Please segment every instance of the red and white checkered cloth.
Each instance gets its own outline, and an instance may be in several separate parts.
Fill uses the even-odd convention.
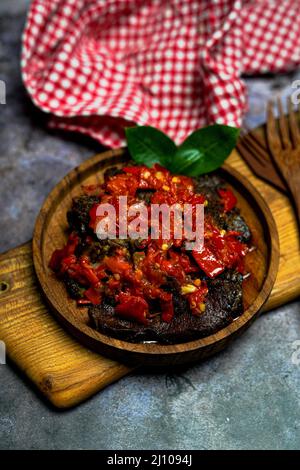
[[[300,65],[300,0],[257,0],[249,1],[227,0],[32,0],[23,39],[22,68],[24,82],[34,103],[44,111],[51,113],[50,126],[85,133],[112,147],[124,145],[124,127],[136,123],[158,127],[179,143],[195,129],[212,122],[240,125],[246,106],[246,89],[240,74],[286,71]]]

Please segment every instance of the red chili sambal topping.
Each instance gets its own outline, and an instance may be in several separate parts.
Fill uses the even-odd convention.
[[[174,316],[173,294],[165,288],[168,279],[172,278],[178,287],[179,293],[188,301],[192,315],[201,315],[205,310],[205,303],[209,288],[209,280],[221,275],[226,269],[234,269],[241,273],[244,272],[244,259],[249,247],[240,241],[240,232],[220,229],[209,212],[205,211],[204,230],[204,245],[201,250],[185,251],[185,239],[175,239],[173,223],[171,223],[170,239],[164,240],[160,234],[159,239],[151,239],[150,235],[146,238],[137,240],[98,240],[95,232],[98,223],[97,208],[101,203],[111,203],[118,210],[119,205],[118,196],[128,196],[128,205],[141,204],[140,196],[143,191],[147,196],[147,208],[152,204],[191,204],[194,210],[197,204],[209,204],[205,195],[195,191],[195,180],[186,176],[174,175],[158,164],[151,168],[144,166],[128,166],[107,178],[103,185],[89,186],[84,192],[85,196],[96,190],[97,194],[88,208],[87,219],[80,214],[80,231],[73,229],[64,248],[54,251],[49,264],[50,268],[60,277],[68,280],[75,285],[78,305],[99,305],[107,295],[115,300],[115,314],[126,319],[145,325],[156,315],[157,308],[162,321],[171,322]],[[237,201],[232,191],[222,187],[217,190],[220,206],[220,212],[227,213],[235,209]],[[148,220],[148,229],[150,234],[150,220]],[[117,236],[119,219],[117,218]]]

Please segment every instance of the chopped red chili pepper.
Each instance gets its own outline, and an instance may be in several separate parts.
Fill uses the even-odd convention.
[[[111,177],[108,181],[106,185],[107,191],[115,196],[119,196],[130,195],[134,196],[138,187],[138,181],[129,174],[122,173]]]
[[[87,299],[83,299],[85,298],[82,299],[78,299],[77,301],[77,305],[80,306],[87,306],[91,305],[91,301]]]
[[[89,212],[89,231],[84,235],[84,239],[75,232],[71,233],[65,247],[53,252],[49,265],[61,278],[67,276],[79,284],[83,291],[83,297],[77,301],[79,305],[101,304],[103,295],[114,296],[117,302],[115,313],[121,317],[146,325],[152,317],[151,309],[160,304],[162,322],[171,322],[174,316],[173,295],[164,288],[170,277],[176,280],[176,284],[189,303],[191,311],[194,315],[199,315],[205,311],[205,300],[208,290],[203,273],[210,278],[214,278],[222,273],[225,269],[233,268],[243,273],[243,260],[248,249],[246,245],[239,241],[240,232],[220,230],[209,211],[205,212],[205,237],[204,247],[198,251],[187,252],[184,248],[185,238],[175,239],[174,216],[171,220],[171,235],[166,241],[161,226],[158,239],[151,239],[150,235],[143,240],[139,240],[138,247],[132,255],[132,248],[127,248],[115,246],[111,255],[111,246],[104,253],[94,233],[100,219],[97,215],[97,209],[101,203],[109,203],[113,205],[118,215],[119,203],[118,195],[127,196],[129,204],[141,204],[137,190],[149,190],[149,199],[151,204],[179,204],[181,208],[186,204],[191,204],[194,213],[197,204],[204,204],[206,199],[204,195],[196,192],[194,180],[186,176],[175,176],[159,165],[155,165],[153,169],[142,166],[132,166],[124,167],[122,172],[110,177],[101,185],[90,186],[83,188],[86,194],[97,191],[98,202],[92,206]],[[226,213],[236,206],[236,197],[230,189],[220,188],[218,193]],[[99,259],[95,258],[95,241],[97,242],[96,253],[99,249]],[[199,278],[194,281],[193,273],[198,273]],[[189,222],[195,231],[195,220]],[[81,240],[80,251],[76,250]],[[119,219],[117,214],[117,235]]]
[[[115,311],[117,315],[133,320],[146,325],[148,322],[147,317],[148,309],[148,305],[145,299],[127,294],[120,294],[119,297],[120,303],[115,307]]]
[[[62,260],[67,257],[74,254],[79,242],[79,236],[73,232],[72,232],[69,237],[67,243],[65,247],[61,249],[55,250],[51,258],[49,263],[49,267],[54,271],[59,271],[60,269]]]
[[[162,320],[168,323],[170,323],[172,320],[174,316],[174,307],[172,299],[172,294],[169,294],[169,298],[165,300],[161,300],[160,305],[161,305],[162,315]]]
[[[208,289],[207,285],[205,281],[201,281],[201,285],[198,287],[196,291],[188,295],[187,296],[191,310],[194,315],[198,315],[203,313],[203,307],[207,293],[208,293]]]
[[[91,287],[84,292],[84,296],[93,304],[95,305],[99,305],[101,302],[101,295],[100,291],[94,288],[95,287]]]
[[[201,251],[193,251],[193,256],[195,260],[200,267],[205,273],[208,277],[213,278],[222,273],[225,269],[225,265],[222,260],[217,258],[215,254],[208,246],[204,246]]]
[[[142,167],[138,166],[131,166],[129,167],[123,167],[123,170],[124,172],[135,176],[138,177],[140,176]]]
[[[60,270],[61,264],[62,261],[65,255],[65,250],[64,248],[62,249],[58,249],[54,251],[51,257],[49,264],[50,269],[57,272]]]
[[[131,266],[129,263],[117,257],[105,257],[104,262],[105,266],[113,273],[121,275],[130,270]]]
[[[237,199],[233,193],[230,189],[226,189],[220,188],[219,187],[218,192],[220,196],[224,207],[224,211],[227,212],[231,210],[235,207],[237,203]]]
[[[97,228],[96,227],[96,221],[97,217],[96,213],[97,213],[98,204],[94,204],[90,210],[89,213],[89,220],[90,218],[89,226],[93,229]]]

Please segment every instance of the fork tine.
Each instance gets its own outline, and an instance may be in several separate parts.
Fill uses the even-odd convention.
[[[281,146],[281,141],[278,133],[277,128],[276,122],[273,111],[273,102],[269,101],[267,105],[267,123],[266,128],[268,144],[272,152],[281,149],[282,145]]]
[[[255,174],[269,183],[273,185],[282,192],[287,192],[284,184],[273,166],[270,161],[265,163],[261,158],[257,159],[255,155],[246,145],[244,139],[238,141],[237,145],[237,149],[239,153],[242,157],[247,163]]]
[[[257,143],[265,153],[266,154],[268,158],[270,158],[266,143],[265,138],[262,138],[261,136],[254,132],[250,131],[249,134],[253,140],[255,140]]]
[[[283,146],[286,150],[287,149],[291,148],[291,144],[289,135],[289,131],[286,118],[284,114],[282,103],[282,102],[279,96],[277,99],[277,103],[279,114],[279,125]]]
[[[266,160],[270,160],[270,158],[267,152],[253,136],[251,133],[250,133],[245,136],[244,137],[245,141],[247,141],[252,148],[264,161]]]
[[[292,101],[291,98],[287,98],[288,110],[288,114],[289,126],[292,139],[294,148],[298,147],[297,146],[300,142],[300,134],[297,121],[296,119]]]
[[[251,167],[252,169],[256,174],[259,173],[259,169],[265,173],[265,165],[264,167],[263,162],[261,159],[257,159],[256,157],[248,147],[245,142],[238,142],[237,147],[238,152],[239,152]]]
[[[263,140],[252,131],[251,128],[243,127],[242,127],[240,131],[240,137],[239,141],[244,145],[248,147],[249,147],[250,151],[251,151],[255,150],[254,155],[255,153],[255,157],[259,160],[262,159],[266,159],[270,160],[270,157],[265,144],[265,141]],[[257,153],[258,155],[259,153],[259,159],[258,157]]]

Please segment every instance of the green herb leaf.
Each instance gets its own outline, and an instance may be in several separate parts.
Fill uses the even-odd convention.
[[[155,128],[150,126],[139,126],[125,129],[128,147],[130,153],[132,157],[137,163],[152,167],[156,162],[163,166],[168,167],[169,162],[174,158],[177,148],[175,144],[167,135]]]
[[[126,129],[126,134],[129,151],[133,159],[138,163],[151,167],[157,162],[174,173],[183,174],[189,176],[196,176],[213,171],[222,165],[225,160],[230,154],[236,144],[239,133],[238,128],[218,124],[214,124],[193,132],[178,148],[175,144],[169,137],[159,130],[149,126],[139,126]]]
[[[179,146],[175,156],[168,169],[174,172],[191,176],[196,176],[213,171],[222,165],[235,146],[239,133],[239,129],[223,125],[216,124],[200,129],[194,132]]]

